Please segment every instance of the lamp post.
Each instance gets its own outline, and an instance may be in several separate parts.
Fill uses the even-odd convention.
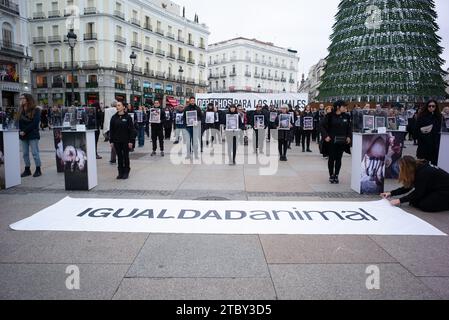
[[[70,29],[69,33],[67,34],[68,42],[71,52],[71,74],[72,78],[71,85],[72,89],[71,100],[71,104],[73,107],[75,97],[74,94],[74,48],[76,44],[77,40],[77,36],[74,32],[74,29]]]
[[[134,108],[134,83],[135,85],[134,78],[134,69],[137,57],[137,56],[133,50],[130,56],[130,59],[132,67],[131,71],[132,77],[132,82],[131,86],[132,90],[131,100],[131,104]]]
[[[184,71],[182,67],[183,66],[180,66],[179,71],[178,71],[180,75],[180,80],[179,78],[181,85],[181,92],[183,88],[182,87],[182,75]]]

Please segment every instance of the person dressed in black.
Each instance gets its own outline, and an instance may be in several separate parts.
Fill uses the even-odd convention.
[[[166,115],[165,110],[163,110],[158,100],[156,100],[153,107],[150,111],[151,134],[152,144],[152,157],[156,156],[157,144],[159,138],[159,145],[161,153],[161,157],[165,157],[164,150],[164,141],[163,126],[166,121]],[[153,116],[159,114],[159,117]]]
[[[308,104],[305,109],[301,116],[302,138],[302,152],[312,152],[310,149],[311,136],[312,132],[314,129],[314,122],[313,120],[314,116],[312,112],[311,113],[311,108]],[[307,151],[306,149],[307,146]]]
[[[102,159],[102,158],[98,153],[98,144],[100,133],[100,125],[104,118],[104,114],[98,102],[95,102],[92,106],[95,110],[95,117],[96,118],[92,119],[92,115],[93,114],[89,113],[88,124],[87,128],[90,129],[95,130],[95,138],[96,158],[98,159]]]
[[[173,126],[173,113],[168,106],[165,109],[165,115],[164,128],[164,132],[165,140],[170,140],[172,132]]]
[[[278,131],[278,148],[280,156],[280,161],[288,161],[287,156],[287,152],[290,139],[290,131],[293,126],[293,120],[289,113],[289,108],[287,105],[283,105],[280,110],[280,114],[278,116],[276,120],[276,124]],[[290,117],[281,117],[286,115]]]
[[[139,106],[138,110],[134,113],[134,121],[137,132],[138,138],[138,146],[139,148],[143,148],[145,143],[145,127],[148,120],[147,119],[147,115],[145,111],[145,107],[143,106]]]
[[[429,161],[434,165],[438,165],[438,162],[442,116],[437,103],[435,100],[430,100],[420,112],[417,118],[416,127],[417,137],[418,141],[417,158]]]
[[[242,117],[239,114],[237,107],[233,103],[229,108],[227,115],[237,115],[237,117],[233,117],[232,120],[226,121],[226,136],[227,146],[229,161],[229,165],[234,166],[236,165],[236,159],[238,140],[239,135],[241,134],[245,127]]]
[[[298,110],[296,110],[295,113],[295,119],[296,117],[295,126],[295,138],[296,146],[299,147],[301,146],[302,129],[301,126],[301,112]]]
[[[269,125],[269,121],[267,113],[262,110],[262,105],[258,104],[255,111],[249,114],[249,123],[253,130],[253,145],[254,153],[256,154],[259,152],[263,154],[264,150],[264,144],[266,129]]]
[[[203,115],[202,134],[202,138],[205,137],[207,147],[210,144],[212,148],[216,138],[215,134],[216,124],[216,120],[218,116],[215,111],[214,105],[213,103],[209,103]],[[203,138],[201,141],[201,150],[203,150]]]
[[[407,195],[399,199],[390,200],[392,205],[397,206],[407,203],[425,212],[440,212],[449,210],[449,173],[439,168],[434,166],[425,160],[417,160],[410,156],[405,156],[399,160],[400,171],[399,182],[404,186],[391,192],[384,193],[380,194],[383,198],[387,198],[399,196],[407,194]]]
[[[193,96],[189,98],[189,103],[186,107],[184,111],[184,121],[188,135],[186,140],[187,148],[187,153],[186,160],[190,160],[192,156],[192,153],[194,153],[195,159],[199,159],[198,149],[200,144],[201,138],[201,127],[203,115],[201,110],[196,104],[196,100]],[[194,115],[196,111],[196,116]]]
[[[327,115],[323,121],[321,128],[321,133],[327,145],[329,155],[328,166],[330,176],[329,181],[332,184],[339,184],[339,174],[341,169],[343,153],[350,148],[352,131],[351,133],[351,123],[349,117],[346,113],[345,103],[342,101],[337,101],[334,105],[333,112]]]
[[[118,112],[111,118],[110,125],[110,137],[111,147],[114,147],[116,151],[118,159],[118,174],[117,179],[128,179],[130,171],[130,164],[129,153],[133,146],[133,143],[136,138],[136,132],[134,127],[133,120],[129,114],[125,113],[125,108],[122,102],[118,102],[116,106]]]

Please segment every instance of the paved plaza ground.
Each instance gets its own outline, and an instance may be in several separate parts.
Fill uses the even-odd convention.
[[[326,161],[319,155],[317,145],[313,144],[313,154],[303,154],[298,146],[289,151],[289,162],[281,162],[274,176],[260,176],[257,165],[173,165],[170,160],[171,142],[167,143],[166,157],[150,158],[150,140],[146,141],[145,147],[132,154],[132,169],[129,181],[116,181],[117,168],[109,164],[109,146],[100,139],[99,150],[104,159],[98,161],[99,185],[90,192],[65,192],[64,187],[64,174],[56,174],[52,134],[48,131],[42,134],[41,149],[43,177],[23,179],[20,186],[0,192],[0,299],[188,299],[244,300],[361,299],[449,299],[449,238],[424,236],[362,236],[200,235],[65,232],[19,232],[10,230],[9,225],[32,215],[69,195],[76,198],[183,199],[278,201],[370,201],[379,199],[371,196],[361,196],[350,189],[351,159],[347,154],[344,159],[340,185],[329,185]],[[437,214],[424,214],[406,206],[402,208],[449,234],[449,212]],[[372,264],[380,268],[380,290],[366,289],[366,268]],[[67,290],[66,285],[66,267],[76,265],[80,270],[80,290]],[[417,149],[408,143],[405,154],[414,154]],[[394,181],[387,181],[387,190],[397,186]]]

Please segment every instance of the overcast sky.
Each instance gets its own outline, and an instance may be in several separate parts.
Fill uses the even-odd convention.
[[[309,68],[327,55],[327,49],[330,44],[329,38],[332,32],[332,27],[334,23],[334,16],[337,12],[339,0],[219,0],[172,0],[186,8],[186,17],[193,20],[195,12],[199,15],[200,23],[206,23],[211,33],[208,43],[213,43],[241,36],[273,43],[278,46],[296,49],[299,53],[300,57],[299,71],[307,75]],[[435,0],[437,12],[439,16],[438,21],[440,28],[439,34],[442,38],[441,45],[446,48],[442,56],[446,63],[444,67],[445,71],[449,66],[449,0]]]

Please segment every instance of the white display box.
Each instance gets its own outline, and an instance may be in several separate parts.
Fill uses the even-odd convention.
[[[21,184],[20,152],[19,131],[17,130],[4,130],[0,131],[1,146],[0,150],[1,154],[0,167],[0,189],[7,189]]]

